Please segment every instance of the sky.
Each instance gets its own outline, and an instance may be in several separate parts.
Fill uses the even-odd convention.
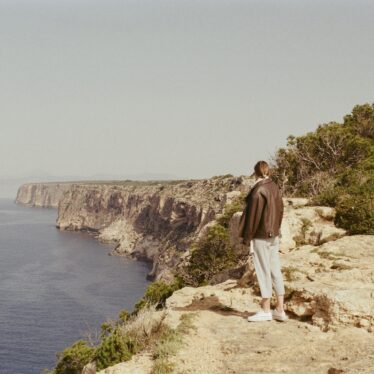
[[[131,0],[0,0],[0,178],[22,177],[32,175],[45,175],[87,177],[101,175],[124,177],[130,175],[166,175],[172,178],[205,178],[230,173],[236,175],[251,174],[255,162],[262,159],[268,160],[279,147],[285,146],[288,134],[301,135],[313,130],[321,123],[340,121],[355,105],[374,101],[374,1],[345,1],[297,0],[292,1],[186,0]]]

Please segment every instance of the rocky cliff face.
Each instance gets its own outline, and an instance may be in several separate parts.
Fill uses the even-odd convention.
[[[60,182],[56,183],[52,182],[48,183],[27,183],[20,186],[18,190],[15,202],[31,206],[44,207],[50,207],[57,208],[58,204],[61,199],[64,192],[70,188],[71,183],[67,182]]]
[[[244,191],[248,189],[252,181],[248,178],[228,176],[221,176],[200,180],[189,180],[158,183],[154,182],[126,182],[114,184],[105,183],[73,184],[64,194],[59,205],[57,225],[61,230],[85,230],[95,233],[99,239],[105,242],[112,242],[116,244],[114,253],[121,254],[127,254],[137,258],[151,260],[154,265],[149,277],[170,278],[170,271],[180,260],[182,255],[204,227],[221,212],[228,198],[233,191]]]

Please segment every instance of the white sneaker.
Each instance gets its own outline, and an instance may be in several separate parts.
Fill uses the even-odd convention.
[[[264,321],[271,321],[272,319],[272,311],[266,312],[264,310],[260,310],[260,311],[253,315],[248,317],[247,319],[249,322]]]
[[[279,321],[284,321],[288,320],[288,316],[286,315],[285,311],[280,312],[275,309],[271,311],[272,315],[273,318]]]

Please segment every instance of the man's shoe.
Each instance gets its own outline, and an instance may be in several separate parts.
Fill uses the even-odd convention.
[[[266,312],[263,310],[260,311],[253,315],[248,317],[247,319],[249,322],[264,321],[271,321],[272,319],[272,315],[271,311],[267,312]]]
[[[279,321],[283,321],[281,322],[288,320],[288,316],[286,315],[285,311],[280,312],[275,309],[271,311],[272,315],[273,318]]]

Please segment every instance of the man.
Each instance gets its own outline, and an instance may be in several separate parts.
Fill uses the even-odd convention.
[[[274,319],[284,321],[287,319],[283,305],[285,292],[279,257],[280,229],[283,216],[283,203],[281,194],[279,188],[270,177],[270,172],[269,165],[264,161],[258,161],[254,168],[254,172],[256,179],[255,184],[249,192],[246,198],[246,206],[241,217],[239,229],[239,236],[243,238],[243,244],[250,246],[253,258],[256,274],[260,288],[262,298],[261,305],[262,309],[253,316],[248,317],[248,321],[252,322],[257,321],[266,321]],[[277,299],[277,303],[275,311],[270,309],[270,300],[272,296],[272,286],[273,284]]]

